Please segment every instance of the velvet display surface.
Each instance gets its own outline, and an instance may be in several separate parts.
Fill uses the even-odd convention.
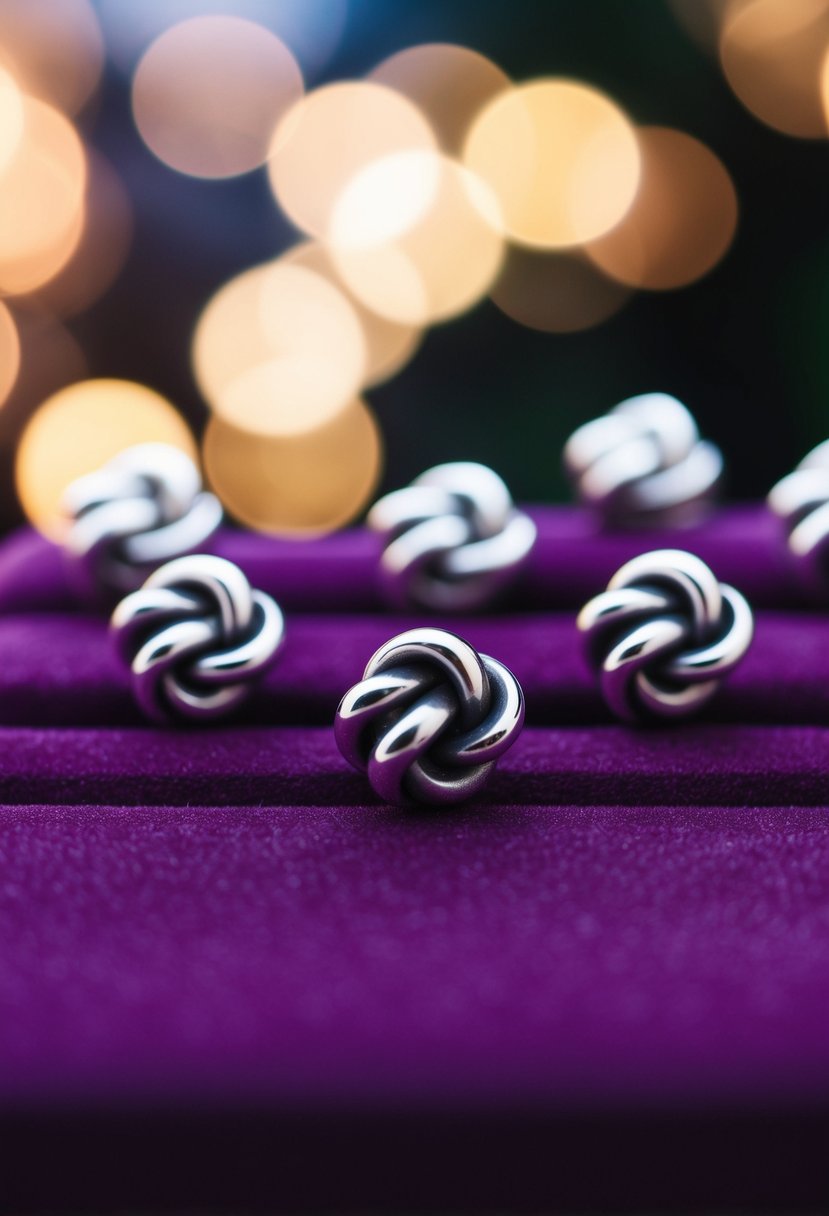
[[[128,670],[115,658],[103,616],[40,612],[24,616],[0,616],[0,725],[140,725],[144,721],[132,695]],[[286,642],[276,664],[236,720],[254,724],[330,724],[342,694],[360,678],[371,654],[393,634],[422,623],[424,618],[374,615],[318,616],[291,614],[286,619]],[[759,613],[754,642],[739,668],[725,681],[705,712],[706,719],[726,722],[829,726],[829,614]],[[457,617],[440,621],[481,650],[505,663],[523,684],[529,723],[570,725],[603,724],[612,721],[585,657],[572,613],[527,613],[504,617]]]
[[[687,533],[590,538],[586,517],[575,511],[539,512],[542,557],[527,575],[525,610],[445,622],[515,669],[526,688],[529,724],[478,803],[443,812],[385,808],[337,752],[329,723],[336,701],[380,642],[419,618],[384,614],[374,592],[376,541],[359,530],[302,546],[226,532],[216,545],[288,608],[286,650],[247,715],[229,725],[160,731],[141,722],[107,642],[105,617],[73,607],[57,549],[25,531],[0,546],[0,1120],[0,1210],[411,1211],[826,1211],[829,1204],[829,828],[826,768],[829,755],[829,618],[801,608],[773,522],[761,507],[733,510]],[[753,650],[699,722],[640,731],[610,723],[580,653],[573,611],[629,555],[656,544],[692,548],[761,606]]]
[[[786,547],[782,523],[761,504],[725,508],[697,525],[680,530],[604,532],[591,513],[576,507],[527,508],[538,526],[538,538],[523,574],[492,611],[577,608],[602,589],[621,564],[646,550],[679,547],[693,552],[709,564],[720,579],[734,584],[757,607],[784,608],[809,606],[809,599],[798,585]],[[345,613],[381,611],[384,605],[378,575],[381,540],[361,527],[316,540],[282,540],[225,528],[212,539],[206,549],[239,564],[255,586],[275,596],[282,606],[291,610]],[[21,612],[77,608],[68,585],[60,549],[29,529],[22,529],[0,546],[0,612]]]

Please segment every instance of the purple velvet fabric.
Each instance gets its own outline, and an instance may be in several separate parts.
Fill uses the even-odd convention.
[[[672,531],[602,532],[592,515],[576,507],[540,507],[529,509],[538,525],[538,539],[523,575],[495,610],[574,609],[602,589],[621,563],[650,548],[685,548],[697,554],[710,565],[720,579],[733,583],[756,607],[787,608],[810,604],[793,577],[780,523],[762,504],[730,507],[692,527]],[[289,610],[342,613],[379,611],[384,607],[376,573],[381,541],[364,529],[352,529],[314,542],[268,539],[227,528],[211,541],[210,551],[233,560],[244,569],[253,584],[273,595]],[[76,609],[64,575],[60,550],[28,529],[22,529],[4,544],[0,578],[0,612]]]
[[[44,612],[0,617],[0,725],[141,725],[143,720],[132,698],[128,674],[113,655],[104,617]],[[343,617],[288,614],[286,624],[286,643],[280,658],[237,721],[290,725],[331,723],[340,697],[360,676],[370,655],[393,634],[417,624],[419,618],[356,614]],[[724,684],[705,714],[707,720],[776,724],[829,724],[829,615],[762,613],[757,618],[755,639],[743,663]],[[574,613],[516,614],[505,617],[456,617],[443,623],[513,670],[525,691],[528,722],[535,724],[598,724],[612,721],[583,655]]]
[[[748,508],[653,542],[693,548],[762,606],[754,648],[702,721],[670,729],[632,730],[609,723],[579,652],[572,611],[624,558],[644,548],[641,536],[592,537],[578,512],[541,511],[542,547],[525,583],[530,611],[450,622],[476,645],[510,664],[526,687],[529,725],[479,803],[447,812],[383,808],[338,754],[327,721],[375,646],[414,619],[381,614],[371,586],[374,542],[359,531],[300,547],[227,533],[218,547],[289,608],[286,651],[247,716],[228,726],[162,731],[141,724],[107,643],[104,619],[72,609],[57,552],[29,533],[17,534],[0,553],[0,955],[0,1207],[267,1209],[481,1210],[820,1209],[825,1194],[829,1093],[829,656],[829,617],[791,610],[800,603],[767,515]]]

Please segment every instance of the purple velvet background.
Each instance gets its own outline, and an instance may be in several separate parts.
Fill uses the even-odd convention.
[[[451,812],[404,812],[380,806],[337,753],[327,721],[376,644],[413,621],[382,614],[371,587],[374,542],[359,531],[302,547],[227,533],[219,545],[288,608],[288,639],[282,659],[244,720],[214,729],[158,731],[141,724],[106,642],[104,619],[72,609],[55,550],[24,532],[0,551],[0,1137],[8,1150],[0,1178],[0,1207],[157,1207],[424,1209],[815,1208],[828,1197],[829,997],[829,659],[825,643],[829,619],[799,601],[776,533],[761,510],[745,508],[673,537],[593,537],[575,511],[540,511],[541,546],[524,585],[531,611],[454,622],[452,627],[512,666],[526,687],[529,725],[480,802]],[[761,606],[755,647],[704,720],[674,729],[632,731],[608,722],[577,649],[572,612],[626,557],[658,542],[695,549]]]

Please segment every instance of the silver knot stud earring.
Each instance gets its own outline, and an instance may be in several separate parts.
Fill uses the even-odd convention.
[[[530,518],[515,507],[505,483],[494,471],[478,463],[462,462],[440,465],[425,472],[409,486],[382,497],[368,513],[368,526],[383,537],[385,545],[381,559],[381,575],[388,598],[399,607],[408,605],[435,611],[464,611],[484,607],[517,576],[536,540],[536,527]]]
[[[802,583],[812,590],[825,596],[829,590],[829,441],[825,441],[809,452],[793,472],[781,479],[770,491],[767,500],[770,509],[782,521],[787,533],[787,545]]]
[[[719,583],[709,568],[698,557],[680,550],[661,550],[644,554],[625,564],[611,579],[607,589],[586,604],[576,622],[585,637],[588,659],[599,675],[603,696],[611,711],[625,721],[686,717],[701,708],[745,655],[753,636],[753,615],[745,598],[731,586]]]
[[[446,805],[472,798],[485,786],[497,759],[511,747],[522,729],[525,703],[520,685],[509,670],[493,659],[477,653],[469,644],[451,632],[425,626],[405,632],[385,643],[369,660],[361,681],[344,694],[335,718],[335,737],[341,752],[353,766],[365,772],[377,795],[391,803],[415,802]]]
[[[576,429],[564,448],[564,466],[579,501],[595,510],[609,527],[673,526],[690,523],[702,514],[713,497],[723,469],[722,455],[716,446],[700,438],[693,416],[675,397],[662,393],[650,393],[626,399],[603,416]]]
[[[151,571],[166,561],[201,548],[222,522],[222,507],[216,496],[203,490],[199,471],[191,459],[181,450],[167,444],[149,443],[126,449],[97,471],[73,482],[64,494],[63,511],[71,522],[64,546],[69,576],[78,593],[85,599],[98,599],[122,595],[140,586]]]
[[[285,636],[282,611],[270,597],[251,588],[242,571],[231,562],[214,556],[195,555],[179,558],[157,569],[140,589],[122,600],[111,618],[111,633],[118,654],[131,671],[134,694],[142,710],[152,719],[165,724],[178,719],[205,720],[223,717],[234,710],[249,696],[256,682],[273,664]]]

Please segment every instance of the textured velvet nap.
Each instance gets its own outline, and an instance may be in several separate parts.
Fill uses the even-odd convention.
[[[0,1101],[34,1103],[87,1099],[192,1101],[195,1096],[301,1105],[469,1106],[473,1102],[570,1109],[614,1105],[818,1102],[829,1087],[829,834],[824,811],[805,809],[496,807],[439,816],[401,816],[383,808],[21,807],[0,810],[3,1032],[0,1042]]]
[[[362,776],[348,766],[336,749],[331,728],[276,728],[236,727],[197,731],[160,731],[149,729],[45,729],[7,728],[0,730],[0,803],[41,803],[116,802],[123,805],[210,803],[226,805],[358,805],[376,801]],[[526,730],[500,763],[479,804],[508,803],[546,808],[554,822],[559,804],[716,804],[760,806],[781,803],[822,806],[829,802],[826,758],[829,753],[829,728],[781,727],[699,724],[676,731],[631,732],[622,726]]]
[[[582,1210],[701,1208],[819,1207],[825,1197],[829,1092],[829,698],[828,617],[790,611],[799,603],[773,521],[756,508],[732,511],[688,533],[647,537],[647,543],[691,547],[762,606],[754,649],[702,722],[651,732],[608,724],[573,635],[573,609],[643,544],[641,536],[592,537],[578,511],[540,511],[542,542],[524,585],[530,611],[454,622],[475,644],[510,663],[525,684],[531,725],[504,760],[480,804],[438,814],[381,808],[339,755],[325,721],[378,642],[415,619],[383,615],[373,588],[376,541],[359,531],[304,546],[227,533],[217,543],[289,609],[287,648],[246,720],[205,730],[156,730],[138,724],[127,685],[106,644],[104,618],[72,610],[57,550],[25,531],[0,548],[0,1005],[0,1144],[10,1146],[0,1172],[0,1208],[106,1208],[266,1208]]]
[[[0,725],[138,725],[144,721],[131,695],[128,674],[113,655],[104,617],[44,612],[0,617]],[[341,695],[359,678],[369,657],[392,633],[419,623],[416,617],[394,618],[379,615],[313,616],[290,614],[287,619],[286,642],[280,658],[238,721],[289,725],[330,723]],[[755,640],[740,668],[725,682],[705,716],[718,721],[782,724],[829,724],[829,615],[765,613],[758,615]],[[443,622],[478,648],[507,664],[519,679],[525,692],[528,722],[548,724],[606,723],[612,720],[584,658],[573,613],[528,613],[504,617],[458,617]]]
[[[689,549],[711,565],[718,577],[737,586],[755,605],[776,608],[799,607],[808,602],[794,581],[780,523],[762,504],[727,508],[694,527],[676,531],[661,530],[611,533],[601,531],[591,515],[571,506],[532,509],[540,533],[524,574],[496,609],[574,608],[599,591],[622,563],[645,550],[668,547]],[[383,607],[376,574],[381,542],[362,528],[313,541],[285,541],[227,529],[212,540],[209,549],[240,564],[255,585],[272,594],[288,609],[338,612],[375,611]],[[65,577],[60,550],[25,528],[0,547],[0,611],[12,612],[75,607]]]

